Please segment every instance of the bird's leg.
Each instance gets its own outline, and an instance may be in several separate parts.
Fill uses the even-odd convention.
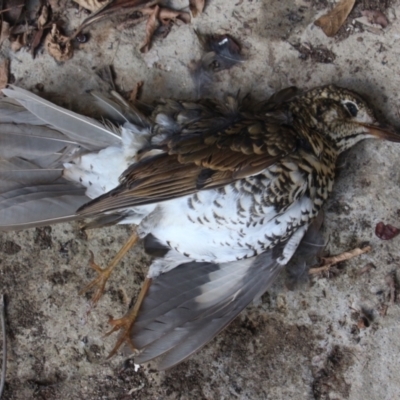
[[[78,294],[82,294],[94,288],[96,289],[92,297],[92,302],[94,306],[97,303],[104,291],[105,285],[113,270],[123,257],[137,242],[139,238],[135,231],[124,245],[119,251],[107,267],[103,269],[94,262],[94,257],[92,252],[91,254],[90,265],[98,274],[97,278],[84,287]]]
[[[107,336],[114,332],[118,330],[122,330],[117,342],[114,347],[111,351],[107,358],[109,358],[116,354],[121,345],[126,341],[134,352],[136,349],[134,345],[131,340],[131,331],[136,319],[141,306],[151,284],[152,280],[151,278],[146,278],[141,288],[139,295],[133,308],[127,312],[127,314],[121,318],[117,319],[110,319],[109,323],[114,327],[106,334]]]

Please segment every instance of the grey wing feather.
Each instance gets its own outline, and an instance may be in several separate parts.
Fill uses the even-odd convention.
[[[0,101],[0,107],[1,111],[0,118],[0,123],[13,123],[20,124],[39,125],[43,125],[43,121],[37,117],[20,104],[18,101],[10,98],[2,98]]]
[[[169,368],[183,360],[206,344],[226,326],[256,297],[262,294],[272,284],[282,267],[276,263],[276,257],[270,251],[252,259],[247,259],[224,264],[198,263],[194,262],[182,265],[170,271],[155,278],[145,299],[132,331],[132,340],[135,346],[143,351],[134,361],[142,363],[163,355],[159,369]]]
[[[78,207],[85,203],[88,199],[84,194],[85,190],[69,182],[61,182],[57,183],[32,186],[26,186],[4,192],[0,196],[0,230],[13,230],[46,225],[59,222],[64,222],[77,219],[75,211]]]
[[[26,159],[32,160],[40,157],[58,153],[64,153],[68,146],[78,146],[78,143],[70,140],[59,132],[44,126],[39,126],[23,124],[1,124],[0,135],[0,158],[24,157]]]
[[[51,223],[64,222],[80,218],[76,215],[76,210],[90,199],[85,194],[85,188],[62,178],[62,168],[51,168],[43,169],[35,163],[18,157],[7,159],[0,159],[0,230],[12,230],[47,225]]]
[[[3,93],[7,96],[17,101],[39,119],[51,127],[63,133],[70,139],[78,141],[81,145],[89,149],[99,149],[110,145],[119,143],[121,139],[118,133],[101,123],[91,118],[83,116],[58,106],[28,91],[15,86],[10,86],[9,88],[3,89]]]
[[[150,123],[146,117],[137,109],[130,104],[125,101],[118,93],[112,92],[114,98],[110,98],[100,93],[96,92],[91,92],[92,96],[96,99],[97,104],[101,109],[105,118],[107,118],[120,125],[124,125],[126,123],[130,123],[142,127],[150,127]]]

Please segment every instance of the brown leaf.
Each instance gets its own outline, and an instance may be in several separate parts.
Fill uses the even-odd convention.
[[[58,61],[66,61],[73,57],[73,48],[71,42],[68,37],[61,34],[58,29],[56,24],[53,24],[51,32],[46,36],[45,42],[45,46],[49,54]]]
[[[189,3],[190,9],[194,17],[195,17],[202,12],[205,6],[205,0],[190,0]]]
[[[381,12],[377,10],[365,10],[361,12],[362,16],[368,17],[367,18],[369,23],[374,24],[380,25],[382,28],[386,28],[389,23],[389,22],[385,15]]]
[[[397,228],[389,224],[384,224],[383,222],[379,222],[376,226],[375,228],[375,232],[376,236],[382,240],[390,240],[392,239],[400,233],[400,229]]]
[[[354,6],[356,0],[340,0],[338,4],[330,11],[326,14],[322,16],[314,22],[315,25],[321,28],[328,37],[331,37],[335,35],[343,24]]]
[[[0,45],[7,39],[10,37],[10,25],[8,22],[4,21],[3,20],[1,24],[0,39]]]
[[[43,36],[44,29],[43,31],[42,27],[34,32],[34,35],[32,41],[30,45],[31,50],[31,54],[34,59],[35,56],[35,51],[36,49],[39,45]]]
[[[4,60],[0,65],[0,90],[5,88],[6,87],[8,83],[9,69],[9,60]]]
[[[145,53],[149,51],[151,40],[154,33],[159,26],[159,22],[158,17],[159,17],[160,7],[156,6],[152,8],[152,12],[149,17],[146,24],[146,35],[145,40],[143,44],[140,48],[141,53]],[[145,12],[145,9],[142,11]],[[146,11],[147,13],[147,8]]]

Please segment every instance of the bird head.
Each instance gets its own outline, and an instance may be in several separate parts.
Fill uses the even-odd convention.
[[[325,136],[328,140],[334,144],[339,154],[360,141],[369,138],[382,139],[394,142],[400,142],[400,134],[396,132],[394,128],[380,124],[376,119],[374,113],[365,100],[357,94],[349,90],[332,85],[312,89],[295,100],[295,107],[293,113],[297,117],[301,114],[302,124],[306,126],[306,130],[313,132],[317,131],[321,135]]]

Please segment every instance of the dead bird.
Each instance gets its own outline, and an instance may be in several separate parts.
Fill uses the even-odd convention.
[[[296,252],[333,188],[336,162],[339,155],[363,139],[374,138],[399,142],[400,136],[393,128],[378,123],[371,108],[357,93],[330,84],[304,92],[290,87],[257,104],[229,96],[223,103],[210,100],[188,101],[167,100],[158,104],[147,115],[133,108],[117,95],[112,99],[93,93],[94,99],[101,104],[108,122],[103,123],[61,108],[23,89],[13,86],[3,91],[8,97],[0,101],[1,145],[0,149],[1,165],[0,229],[13,230],[85,218],[90,218],[89,228],[112,224],[136,224],[138,229],[105,270],[93,264],[99,275],[86,289],[96,288],[94,302],[99,299],[109,275],[123,254],[141,238],[148,253],[154,257],[136,304],[122,319],[112,321],[115,330],[122,329],[112,355],[125,341],[140,352],[134,362],[141,363],[160,357],[159,368],[164,369],[177,364],[202,347],[224,328],[255,298],[265,292]]]

